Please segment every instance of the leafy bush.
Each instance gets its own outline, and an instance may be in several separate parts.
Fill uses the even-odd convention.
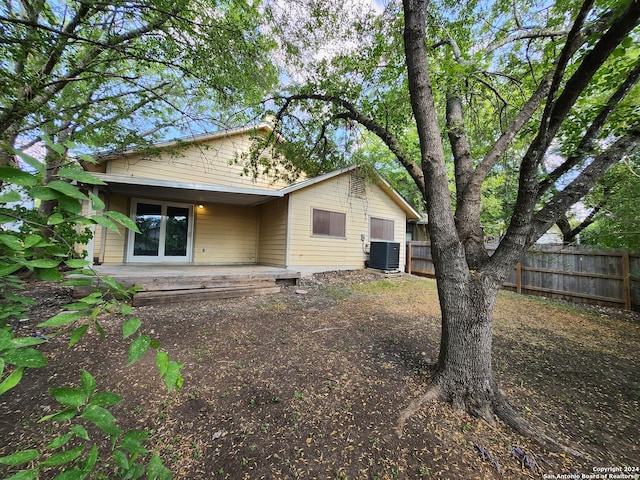
[[[33,302],[24,292],[24,279],[31,276],[39,280],[58,282],[64,286],[95,286],[91,294],[66,306],[62,312],[38,325],[52,330],[54,336],[69,335],[69,346],[78,342],[89,329],[93,328],[102,336],[106,335],[98,320],[101,313],[123,316],[123,341],[129,341],[128,362],[133,364],[151,348],[156,349],[156,362],[159,374],[169,391],[182,385],[181,364],[171,360],[167,354],[159,350],[160,343],[138,332],[141,326],[128,302],[137,288],[127,289],[109,277],[98,278],[89,261],[76,251],[76,244],[88,241],[91,234],[90,225],[100,225],[117,232],[119,225],[137,231],[134,222],[118,212],[104,211],[105,205],[94,193],[82,191],[81,185],[98,185],[103,183],[72,161],[58,170],[58,179],[44,183],[44,165],[38,160],[24,153],[8,149],[26,164],[24,170],[16,166],[0,167],[0,252],[0,396],[22,382],[26,369],[45,366],[48,360],[36,347],[48,340],[41,336],[17,337],[15,324],[24,318]],[[28,448],[0,458],[0,463],[15,468],[28,464],[28,468],[16,472],[10,479],[36,479],[43,469],[60,469],[57,479],[83,479],[97,470],[111,469],[106,477],[138,478],[146,474],[148,478],[171,479],[171,474],[163,465],[157,453],[149,453],[144,446],[148,434],[138,431],[122,432],[109,408],[122,401],[119,396],[110,392],[98,392],[94,377],[89,372],[82,371],[80,388],[62,387],[48,389],[62,409],[39,420],[70,422],[68,432],[52,439],[43,451]],[[111,449],[107,457],[101,457],[96,443],[92,441],[88,429],[91,424],[110,438]],[[54,200],[57,204],[53,214],[45,220],[25,204]],[[88,215],[83,214],[83,201],[91,204],[90,212],[102,212]],[[83,157],[83,161],[93,161],[88,157]]]

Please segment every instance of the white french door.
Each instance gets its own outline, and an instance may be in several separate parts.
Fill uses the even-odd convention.
[[[132,210],[131,215],[140,232],[129,236],[127,258],[128,262],[190,262],[192,257],[193,205],[147,200],[138,200],[134,199],[132,203]]]

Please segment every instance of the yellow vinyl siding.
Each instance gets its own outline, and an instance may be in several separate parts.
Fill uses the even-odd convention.
[[[118,226],[119,234],[109,229],[105,229],[105,239],[104,258],[103,263],[108,264],[119,263],[123,263],[125,255],[127,234],[126,229],[122,226]],[[116,211],[128,216],[129,214],[129,198],[121,195],[111,195],[107,207],[108,210]],[[97,235],[101,235],[100,229],[96,230]],[[97,249],[96,256],[99,254]]]
[[[366,183],[364,195],[351,195],[349,173],[292,193],[292,204],[290,216],[290,237],[289,266],[362,268],[367,257],[362,248],[361,233],[366,236],[365,242],[369,244],[369,220],[371,216],[394,220],[394,241],[399,242],[401,246],[400,259],[400,268],[404,267],[404,249],[405,213],[400,207],[389,201],[389,197],[378,186],[371,183]],[[338,238],[323,236],[313,236],[312,231],[312,211],[315,208],[346,214],[345,238]]]
[[[259,244],[258,253],[258,261],[263,264],[268,264],[282,266],[286,264],[287,217],[288,205],[288,198],[282,198],[268,203],[261,206]]]
[[[236,155],[249,150],[251,140],[248,134],[240,134],[231,136],[208,140],[206,143],[188,144],[183,147],[175,147],[166,149],[156,154],[139,155],[130,155],[110,160],[106,173],[153,179],[168,180],[187,183],[220,185],[236,187],[255,188],[276,190],[285,187],[287,183],[280,181],[274,181],[267,176],[259,176],[256,180],[252,176],[243,173],[242,159],[238,165],[234,162]]]
[[[225,205],[205,205],[202,209],[196,208],[195,226],[194,263],[229,264],[247,264],[256,263],[256,250],[258,230],[259,212],[259,207],[236,207]]]

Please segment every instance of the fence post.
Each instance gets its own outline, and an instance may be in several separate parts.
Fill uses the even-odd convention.
[[[516,291],[518,294],[522,293],[522,273],[521,262],[518,262],[516,266]]]
[[[411,274],[412,270],[412,244],[411,242],[407,242],[407,256],[406,265],[405,267],[406,273]]]
[[[625,310],[631,310],[631,297],[630,266],[629,251],[623,251],[621,255],[622,264],[623,286],[625,302]]]

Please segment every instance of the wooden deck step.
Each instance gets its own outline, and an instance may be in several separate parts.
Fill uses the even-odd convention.
[[[265,295],[279,293],[282,288],[273,282],[257,282],[255,283],[232,284],[221,286],[202,288],[183,289],[173,290],[155,290],[141,291],[134,296],[132,302],[132,306],[154,305],[181,302],[233,298],[237,297]]]

